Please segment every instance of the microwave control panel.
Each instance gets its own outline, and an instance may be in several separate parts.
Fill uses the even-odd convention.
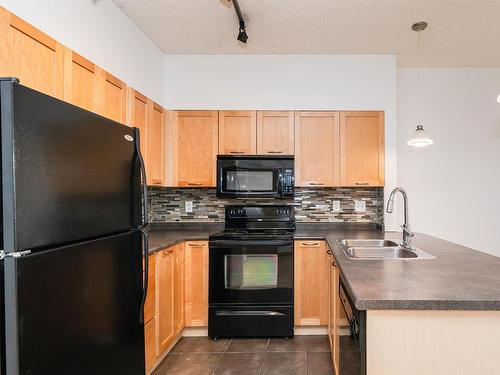
[[[294,194],[294,180],[293,169],[284,169],[283,174],[283,196],[288,197],[293,196]]]

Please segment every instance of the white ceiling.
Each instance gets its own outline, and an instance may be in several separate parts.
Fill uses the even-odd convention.
[[[500,67],[500,1],[410,0],[353,0],[349,1],[327,0],[239,0],[246,21],[249,38],[246,47],[236,41],[238,23],[232,4],[227,0],[114,0],[133,21],[167,54],[396,54],[400,66],[416,66],[417,34],[410,29],[412,23],[423,20],[429,22],[429,28],[422,33],[422,66],[471,66]]]

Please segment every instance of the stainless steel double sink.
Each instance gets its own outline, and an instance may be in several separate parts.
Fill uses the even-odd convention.
[[[434,259],[434,256],[418,248],[410,249],[405,248],[393,241],[384,239],[346,239],[338,241],[338,242],[344,252],[349,259],[358,260],[391,260],[389,259],[403,260]]]

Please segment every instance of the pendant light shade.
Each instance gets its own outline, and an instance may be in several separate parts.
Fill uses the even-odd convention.
[[[418,47],[417,54],[418,58],[417,77],[417,107],[418,123],[421,124],[421,116],[420,93],[420,63],[421,35],[420,37],[421,32],[427,28],[428,24],[422,21],[423,22],[418,22],[412,25],[412,30],[418,33]],[[407,143],[408,145],[419,148],[425,147],[433,144],[433,140],[430,137],[425,131],[422,125],[417,125],[416,129]]]
[[[497,102],[500,103],[500,93],[497,98]]]
[[[407,144],[411,146],[420,148],[428,146],[434,143],[433,142],[433,141],[430,137],[425,131],[422,125],[418,125],[416,129],[413,133],[411,137],[408,141]]]

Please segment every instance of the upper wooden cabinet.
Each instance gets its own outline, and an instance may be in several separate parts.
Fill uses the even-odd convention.
[[[101,69],[98,69],[99,74],[101,75],[100,80],[102,83],[99,87],[98,113],[115,121],[125,124],[126,122],[127,100],[127,85],[123,82],[109,73]]]
[[[12,76],[20,79],[21,84],[58,98],[63,98],[63,73],[64,47],[53,39],[13,14],[0,7],[0,77],[7,77]]]
[[[316,325],[328,325],[328,296],[329,274],[328,272],[330,263],[328,261],[327,246],[325,241],[311,240],[305,241],[295,241],[294,252],[295,261],[294,270],[294,307],[295,325],[299,326]]]
[[[64,80],[63,99],[68,102],[92,112],[98,112],[99,107],[98,103],[100,99],[99,94],[100,85],[104,83],[99,79],[100,77],[96,69],[96,65],[68,48],[65,48],[64,57]]]
[[[219,111],[219,154],[232,154],[236,155],[241,154],[256,154],[257,149],[256,144],[256,111]]]
[[[384,186],[384,113],[376,111],[361,111],[359,112],[341,112],[340,117],[340,182],[342,186]]]
[[[129,104],[128,125],[139,128],[140,134],[140,146],[141,152],[144,158],[147,159],[147,138],[148,104],[148,99],[142,94],[136,90],[129,88],[129,94],[128,92],[129,100]]]
[[[340,182],[339,173],[339,112],[295,112],[295,186],[322,187],[338,186]]]
[[[218,144],[218,111],[176,111],[171,113],[169,117],[171,125],[173,145],[173,161],[172,166],[173,182],[173,186],[190,187],[215,187],[216,159]]]
[[[185,244],[185,324],[187,327],[208,326],[208,241],[187,241]]]
[[[146,149],[148,162],[146,167],[147,173],[148,185],[162,186],[165,181],[165,167],[164,126],[164,109],[159,105],[151,101],[148,101],[147,132],[147,145]]]
[[[269,154],[274,155],[278,154],[289,155],[294,155],[294,112],[290,111],[257,111],[257,154]]]

